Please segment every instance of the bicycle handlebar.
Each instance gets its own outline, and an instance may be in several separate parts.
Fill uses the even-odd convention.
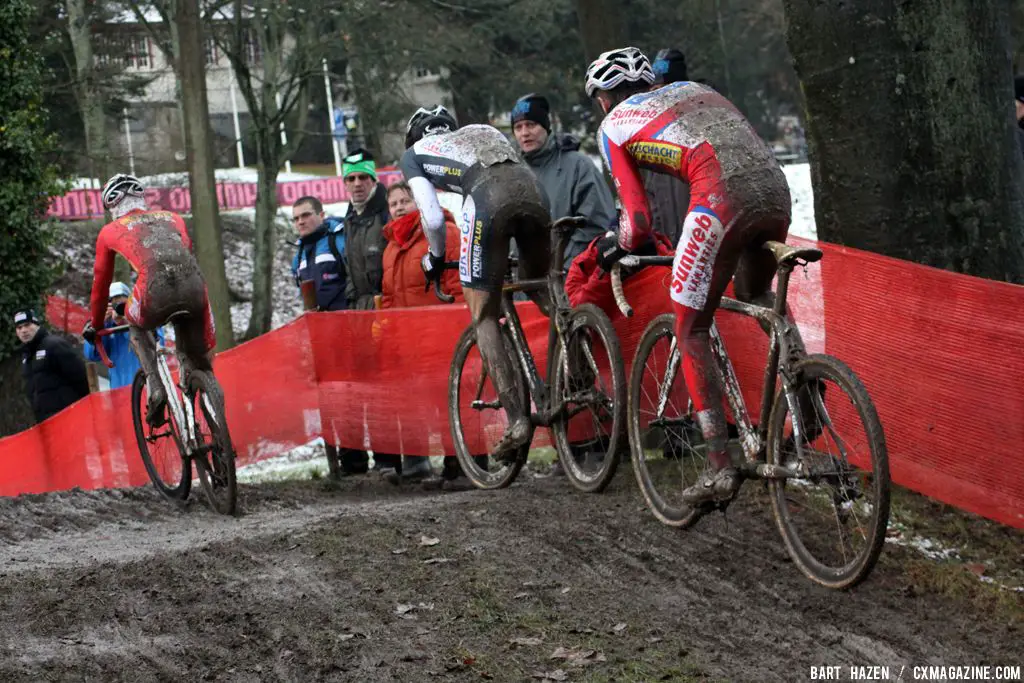
[[[671,266],[675,256],[646,256],[626,255],[612,266],[611,274],[611,284],[616,303],[619,309],[625,317],[632,317],[634,311],[626,299],[623,290],[621,271],[623,267],[633,268],[639,266],[654,265]]]
[[[118,332],[127,331],[130,327],[128,324],[95,330],[97,338],[109,335]],[[98,342],[95,346],[102,362],[109,369],[113,368],[114,364],[106,353],[105,346],[97,339]]]

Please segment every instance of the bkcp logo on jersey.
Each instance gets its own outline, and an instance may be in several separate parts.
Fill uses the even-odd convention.
[[[636,161],[641,163],[673,168],[680,168],[681,150],[678,146],[666,143],[650,142],[637,142],[627,145],[627,150]]]

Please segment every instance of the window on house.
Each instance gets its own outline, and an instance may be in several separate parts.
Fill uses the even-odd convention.
[[[123,33],[121,34],[107,34],[101,37],[96,55],[97,62],[101,65],[114,65],[129,69],[150,69],[154,67],[150,41],[147,35],[139,33]]]
[[[416,67],[414,70],[414,74],[415,78],[420,79],[429,77],[439,75],[439,73],[428,67]]]

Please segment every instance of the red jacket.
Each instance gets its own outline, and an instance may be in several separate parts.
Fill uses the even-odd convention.
[[[384,228],[384,235],[388,242],[383,255],[383,279],[381,308],[412,307],[441,304],[432,289],[424,292],[425,278],[421,264],[422,258],[427,252],[429,245],[423,230],[418,210],[389,222]],[[446,245],[446,261],[459,261],[460,235],[453,216],[445,209]],[[442,279],[442,290],[456,297],[456,302],[463,302],[462,290],[457,270],[446,270]]]
[[[597,260],[598,249],[597,244],[601,236],[591,242],[586,249],[574,259],[566,276],[565,289],[571,304],[575,307],[585,303],[595,304],[613,318],[618,314],[612,289],[610,275],[598,267]],[[675,254],[666,236],[655,232],[657,254],[663,256]]]

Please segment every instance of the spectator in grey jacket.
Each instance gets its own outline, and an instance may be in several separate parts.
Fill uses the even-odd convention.
[[[573,234],[564,254],[564,269],[568,269],[573,258],[586,249],[589,243],[617,223],[612,193],[601,172],[591,159],[579,151],[579,141],[569,134],[551,134],[550,107],[546,98],[536,94],[529,94],[519,98],[512,111],[513,132],[524,160],[534,171],[549,198],[551,218],[555,220],[566,216],[579,215],[587,219],[586,225],[580,228]]]
[[[688,184],[674,176],[641,168],[641,175],[643,179],[651,214],[653,231],[667,236],[674,247],[678,244],[689,203],[690,189]],[[655,88],[676,82],[687,80],[687,69],[684,54],[677,49],[667,48],[658,52],[652,66],[656,78]]]
[[[387,243],[382,229],[390,220],[388,209],[386,187],[378,182],[374,157],[367,151],[359,148],[346,156],[343,162],[343,180],[349,195],[349,206],[344,221],[346,244],[344,255],[347,270],[346,297],[349,309],[370,310],[374,309],[374,297],[382,293],[383,263],[383,253]]]

